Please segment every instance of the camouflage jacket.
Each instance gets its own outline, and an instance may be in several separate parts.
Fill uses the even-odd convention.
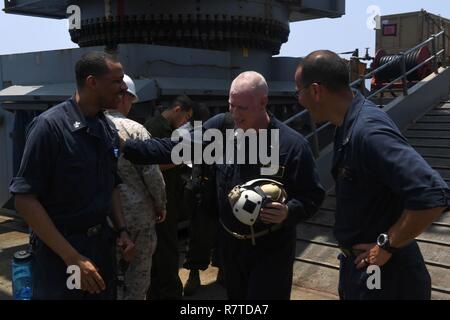
[[[166,206],[166,196],[164,179],[158,165],[147,165],[143,166],[133,164],[121,155],[118,161],[118,172],[123,182],[118,187],[120,191],[124,215],[129,228],[143,228],[154,227],[155,221],[155,210],[165,210]],[[126,139],[139,139],[144,140],[151,139],[151,136],[145,128],[140,124],[127,118],[122,114],[116,111],[108,111],[104,113],[113,123],[119,132],[120,136]]]

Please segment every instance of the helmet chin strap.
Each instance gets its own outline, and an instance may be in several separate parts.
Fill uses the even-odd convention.
[[[254,191],[262,197],[262,203],[261,208],[263,208],[266,203],[268,199],[267,195],[264,192],[261,188],[260,186],[257,186],[253,188]]]
[[[260,186],[255,186],[253,189],[255,192],[259,194],[262,198],[262,203],[261,208],[264,207],[265,203],[266,203],[268,198]],[[256,244],[254,229],[253,225],[250,226],[250,231],[251,235],[252,245],[255,246]]]

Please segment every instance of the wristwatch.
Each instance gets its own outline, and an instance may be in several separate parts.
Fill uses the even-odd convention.
[[[379,247],[392,254],[398,250],[397,248],[391,246],[389,236],[387,233],[383,233],[379,235],[377,239],[377,244]]]

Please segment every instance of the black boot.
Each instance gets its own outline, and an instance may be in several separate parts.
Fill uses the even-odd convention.
[[[199,274],[199,270],[194,269],[190,270],[190,271],[188,279],[184,287],[184,295],[187,296],[191,296],[195,294],[199,288],[201,284]]]
[[[222,286],[223,287],[225,287],[225,276],[223,271],[222,268],[219,268],[217,275],[216,282]]]

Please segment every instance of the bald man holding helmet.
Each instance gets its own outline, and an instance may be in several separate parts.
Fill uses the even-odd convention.
[[[271,134],[274,129],[278,133],[279,141],[266,140],[265,150],[279,149],[278,158],[274,159],[278,167],[277,172],[271,175],[263,175],[263,164],[259,160],[256,165],[247,160],[252,155],[248,151],[245,156],[245,163],[215,163],[216,171],[216,183],[220,223],[219,246],[223,260],[225,275],[225,284],[229,299],[289,299],[291,290],[296,241],[296,227],[297,223],[312,216],[319,208],[324,198],[324,191],[319,181],[313,157],[307,142],[301,135],[278,120],[267,111],[268,97],[268,86],[263,76],[256,72],[251,71],[240,74],[232,83],[229,96],[229,111],[237,129],[242,129],[244,133],[252,129],[256,130],[259,143],[264,129]],[[128,141],[122,143],[124,156],[131,161],[142,163],[162,163],[170,161],[171,150],[177,143],[172,141],[155,139],[150,141]],[[225,114],[218,114],[203,124],[203,130],[223,128]],[[245,213],[254,214],[256,220],[250,221]],[[239,190],[233,194],[229,194],[233,190]],[[245,199],[246,191],[250,197]]]

